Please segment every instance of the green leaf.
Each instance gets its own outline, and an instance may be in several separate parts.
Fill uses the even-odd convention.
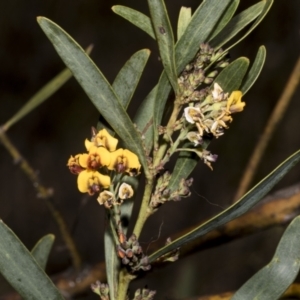
[[[231,63],[224,69],[220,72],[220,73],[216,78],[214,82],[217,82],[225,92],[229,92],[230,93],[235,90],[238,90],[240,87],[243,79],[248,69],[249,65],[249,59],[244,57],[240,57]]]
[[[101,114],[117,134],[126,144],[130,150],[137,154],[147,176],[148,172],[147,162],[143,148],[141,139],[125,109],[104,76],[90,58],[86,54],[80,46],[61,28],[56,24],[48,19],[43,17],[38,17],[39,24],[49,39],[64,62],[72,72],[77,80]]]
[[[120,260],[117,255],[116,248],[113,237],[111,229],[111,226],[108,225],[105,231],[104,235],[105,257],[105,264],[106,268],[107,280],[109,287],[110,299],[117,299],[118,276],[118,274],[120,267]]]
[[[179,40],[183,34],[185,30],[191,19],[192,15],[192,13],[191,8],[187,7],[181,7],[178,19],[177,28],[177,39]]]
[[[266,48],[263,46],[261,46],[258,51],[254,62],[253,63],[250,70],[246,76],[244,80],[240,89],[242,91],[243,95],[245,95],[255,82],[260,74],[264,64],[266,56]]]
[[[56,76],[36,93],[33,97],[31,97],[21,109],[11,118],[3,125],[3,129],[7,130],[13,125],[19,121],[25,116],[46,100],[51,96],[69,80],[73,76],[70,70],[66,68]],[[86,54],[90,54],[94,46],[90,45],[86,50]]]
[[[144,49],[137,52],[133,55],[131,57],[125,64],[119,72],[112,85],[113,88],[121,103],[126,110],[135,91],[141,77],[150,54],[150,50]]]
[[[187,27],[179,41],[177,43],[175,49],[175,59],[177,66],[177,74],[179,74],[184,68],[194,57],[199,49],[199,45],[203,42],[206,42],[209,38],[214,28],[218,23],[224,12],[232,0],[225,0],[221,1],[217,0],[211,0],[209,1],[203,1],[193,15]],[[171,90],[171,87],[165,72],[163,72],[159,80],[157,91],[156,100],[154,105],[153,120],[153,125],[155,137],[157,137],[157,126],[160,124],[164,110],[165,105]]]
[[[39,265],[43,270],[45,270],[49,255],[53,245],[55,237],[53,234],[48,234],[40,239],[34,247],[31,252],[31,253]]]
[[[175,61],[174,37],[172,29],[166,8],[163,0],[148,0],[148,2],[151,18],[153,25],[161,59],[164,69],[173,88],[176,93],[178,89],[177,77],[177,73]]]
[[[63,299],[56,287],[38,264],[37,262],[26,248],[13,232],[13,231],[2,222],[0,222],[0,272],[24,299],[33,299],[54,300]]]
[[[259,16],[254,23],[246,33],[237,41],[225,50],[226,52],[228,51],[239,43],[243,40],[259,25],[266,15],[270,9],[273,3],[273,0],[265,0],[261,2],[264,2],[265,4]]]
[[[210,40],[214,38],[228,23],[232,18],[239,4],[239,0],[233,0],[225,11],[222,17],[218,23],[216,27],[211,35]]]
[[[133,120],[137,127],[140,131],[144,137],[144,143],[147,150],[149,154],[151,150],[153,145],[153,114],[156,92],[156,86],[147,96],[143,101],[138,109],[138,110]]]
[[[137,27],[141,29],[151,36],[154,39],[156,39],[153,27],[151,21],[149,17],[140,12],[125,6],[120,5],[116,5],[112,7],[112,11],[130,22]]]
[[[298,163],[300,159],[300,149],[281,164],[266,177],[254,187],[238,201],[222,212],[208,221],[184,235],[152,254],[149,258],[149,263],[154,261],[163,255],[182,246],[183,245],[221,226],[242,215],[252,208],[256,204],[268,193],[275,184],[281,180],[284,175],[290,171],[290,169]]]
[[[230,40],[250,23],[256,19],[262,12],[265,6],[265,1],[261,1],[256,4],[243,11],[231,19],[231,20],[227,25],[217,36],[213,36],[213,37],[210,41],[210,45],[215,48],[219,48],[221,47]]]
[[[250,300],[254,299],[273,300],[279,299],[280,297],[293,282],[298,274],[300,267],[300,215],[293,220],[284,233],[281,239],[274,255],[270,263],[260,270],[243,285],[234,295],[231,299],[234,300]]]

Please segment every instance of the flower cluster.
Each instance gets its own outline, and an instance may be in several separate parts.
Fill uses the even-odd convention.
[[[126,173],[132,176],[138,174],[141,167],[137,155],[126,149],[121,148],[117,149],[118,140],[110,135],[106,129],[102,129],[98,133],[94,131],[91,140],[86,139],[85,142],[87,153],[78,154],[69,158],[67,165],[72,173],[78,175],[77,183],[79,191],[93,196],[96,193],[100,193],[98,200],[100,204],[104,204],[108,208],[116,202],[119,204],[125,199],[131,197],[133,194],[132,188],[128,185],[120,185],[118,198],[117,201],[112,193],[102,190],[109,188],[111,184],[111,175],[122,173]]]
[[[223,90],[218,83],[214,83],[214,87],[210,94],[206,97],[203,101],[195,102],[193,106],[189,106],[184,109],[185,118],[188,123],[195,124],[198,132],[190,132],[186,137],[196,145],[201,144],[201,140],[205,132],[206,133],[210,133],[217,138],[224,134],[224,129],[228,127],[227,123],[230,123],[232,120],[231,114],[242,111],[246,103],[241,101],[242,95],[242,91],[233,91],[229,97],[229,93],[224,93]]]
[[[218,83],[214,83],[213,90],[201,101],[196,101],[192,103],[184,109],[184,116],[187,123],[190,124],[191,131],[187,133],[186,137],[193,145],[198,156],[203,159],[205,164],[207,164],[212,170],[211,162],[216,162],[217,156],[202,148],[205,136],[208,136],[217,138],[224,134],[224,129],[228,128],[228,125],[232,120],[231,114],[241,112],[246,104],[241,101],[242,95],[242,91],[233,91],[229,97],[229,93],[225,93]]]

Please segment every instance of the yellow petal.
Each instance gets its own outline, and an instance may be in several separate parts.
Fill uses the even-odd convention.
[[[78,174],[77,182],[78,188],[80,192],[84,193],[88,191],[88,185],[89,179],[91,175],[91,171],[90,171],[85,170]]]
[[[110,151],[115,151],[118,143],[118,140],[109,134],[109,132],[105,129],[103,129],[99,131],[96,138],[100,138],[100,139],[102,142],[104,147]]]
[[[139,171],[141,166],[137,155],[130,151],[124,148],[123,155],[127,160],[127,167],[130,169],[137,169],[137,171]]]
[[[245,104],[246,103],[241,101],[242,97],[242,92],[240,91],[233,91],[227,101],[227,111],[229,111],[232,113],[238,112],[242,111],[245,105]]]
[[[87,170],[83,170],[78,176],[77,181],[79,191],[83,193],[87,192],[91,195],[101,190],[101,188],[108,188],[110,185],[110,177],[106,175],[103,175],[96,171]]]
[[[115,166],[116,168],[117,164],[122,163],[123,159],[122,161],[123,150],[124,149],[120,148],[119,149],[115,151],[110,153],[110,164],[108,165],[108,169],[111,170],[115,170]]]
[[[87,139],[85,139],[85,146],[87,151],[89,151],[92,146],[94,146],[94,143],[90,141]]]
[[[94,173],[95,177],[99,180],[98,181],[103,188],[108,188],[110,186],[111,182],[110,177],[106,175],[104,175],[98,172],[94,172],[95,174]]]
[[[83,154],[79,154],[79,158],[78,159],[80,166],[84,167],[82,168],[87,168],[88,166],[88,159],[89,155],[85,153]]]

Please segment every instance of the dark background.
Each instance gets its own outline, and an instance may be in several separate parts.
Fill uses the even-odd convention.
[[[133,53],[143,48],[148,48],[153,52],[129,110],[130,114],[134,114],[138,105],[156,83],[161,70],[155,41],[123,19],[113,14],[109,7],[116,4],[126,5],[148,14],[146,1],[108,1],[94,0],[58,1],[53,0],[43,1],[31,0],[25,1],[0,1],[0,124],[5,123],[34,93],[65,67],[36,22],[36,16],[45,16],[57,23],[70,34],[84,47],[93,42],[95,48],[91,56],[111,83],[118,71]],[[261,75],[255,85],[243,100],[248,104],[243,112],[234,116],[234,121],[225,135],[211,144],[210,150],[220,156],[212,172],[201,162],[194,173],[193,197],[163,206],[147,223],[141,242],[145,249],[151,240],[157,239],[158,235],[166,237],[188,226],[194,225],[226,208],[231,202],[249,156],[263,129],[264,125],[284,87],[299,55],[300,0],[276,0],[265,20],[250,36],[231,51],[231,57],[248,56],[252,62],[259,46],[263,44],[267,47],[267,60]],[[58,93],[9,130],[9,137],[37,171],[44,185],[54,189],[54,201],[63,213],[86,264],[91,264],[103,260],[103,243],[104,211],[95,200],[79,193],[76,186],[76,178],[66,169],[66,162],[70,155],[84,151],[84,139],[90,136],[90,127],[96,124],[98,113],[75,80],[71,79]],[[158,291],[158,299],[176,298],[235,290],[257,270],[270,261],[284,228],[275,228],[214,249],[207,250],[180,261],[135,283],[132,289],[146,285]],[[56,242],[50,258],[48,269],[50,273],[60,272],[70,266],[70,259],[48,210],[42,200],[36,197],[36,193],[30,182],[13,162],[5,149],[0,146],[0,216],[15,232],[30,250],[39,238],[48,233],[56,234]],[[300,147],[299,118],[299,90],[293,97],[291,104],[267,150],[254,181],[257,182]],[[187,6],[195,10],[200,1],[166,0],[174,29],[180,7]],[[299,167],[298,166],[277,185],[276,190],[299,181]],[[256,1],[241,1],[240,10],[249,6]],[[7,286],[2,285],[0,295],[7,291]]]

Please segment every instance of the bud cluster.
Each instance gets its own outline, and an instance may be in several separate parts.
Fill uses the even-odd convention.
[[[153,300],[156,293],[156,291],[152,291],[148,289],[138,289],[135,293],[133,300]]]
[[[146,271],[150,270],[151,266],[148,261],[148,257],[143,254],[143,250],[134,234],[132,234],[130,238],[126,241],[125,237],[124,240],[117,248],[117,250],[118,256],[122,259],[122,263],[127,266],[130,267],[131,270],[136,271],[141,270]]]
[[[181,97],[181,103],[187,103],[193,101],[202,101],[206,97],[209,92],[208,88],[197,90],[198,87],[202,84],[210,85],[218,73],[218,71],[214,69],[209,74],[205,75],[205,68],[220,58],[224,50],[220,49],[217,52],[207,44],[200,44],[200,48],[193,61],[187,65],[183,71],[178,79],[179,88]],[[228,64],[227,60],[220,60],[213,68],[225,68]]]
[[[193,181],[193,179],[191,178],[187,180],[183,179],[180,181],[178,189],[177,189],[173,191],[169,188],[168,187],[171,177],[172,174],[167,171],[164,173],[158,178],[155,190],[151,197],[150,206],[154,208],[156,208],[168,201],[180,201],[182,197],[186,197],[190,195],[190,191],[189,188],[191,185]]]

